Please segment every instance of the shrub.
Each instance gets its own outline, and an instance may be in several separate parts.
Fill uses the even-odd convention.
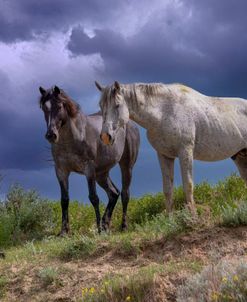
[[[41,280],[43,285],[46,287],[52,284],[57,283],[58,283],[59,280],[58,275],[57,269],[55,269],[51,267],[46,267],[39,271],[38,275]]]
[[[193,218],[188,210],[184,208],[184,210],[174,212],[173,214],[169,215],[164,214],[160,214],[155,217],[151,220],[142,225],[135,225],[135,231],[141,233],[143,238],[147,238],[151,239],[161,235],[165,237],[169,237],[177,234],[183,231],[191,230],[193,228],[197,225],[198,221]]]
[[[13,186],[7,196],[7,199],[2,203],[0,213],[0,245],[3,246],[16,244],[34,239],[41,239],[51,231],[53,226],[52,217],[52,209],[48,201],[40,198],[38,194],[34,191],[29,191],[25,192],[20,186]]]
[[[242,225],[247,225],[247,202],[241,202],[238,206],[234,207],[232,207],[228,205],[224,208],[222,210],[222,215],[221,213],[222,219],[222,220],[221,224],[224,226],[232,226],[234,227]]]
[[[177,302],[193,302],[191,301],[212,302],[216,301],[219,302],[242,302],[247,301],[247,265],[246,260],[240,260],[236,262],[221,261],[218,265],[212,265],[208,266],[200,273],[195,275],[188,279],[184,286],[183,286],[178,289]]]

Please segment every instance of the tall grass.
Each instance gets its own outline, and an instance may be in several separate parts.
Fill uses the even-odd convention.
[[[157,265],[155,266],[149,266],[139,270],[137,274],[131,275],[110,275],[103,280],[101,284],[95,288],[96,287],[84,288],[82,290],[82,298],[78,301],[85,302],[109,302],[107,301],[116,302],[134,301],[137,302],[151,301],[156,301],[154,293],[155,286],[157,281],[155,276],[163,270],[162,266]]]

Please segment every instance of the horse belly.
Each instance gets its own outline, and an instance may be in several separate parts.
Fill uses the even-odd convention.
[[[242,137],[238,134],[228,137],[230,136],[224,136],[223,133],[220,137],[216,137],[212,136],[210,138],[206,139],[201,138],[199,141],[195,142],[194,153],[194,159],[205,161],[214,161],[223,160],[232,156],[247,146],[246,141],[244,141]]]

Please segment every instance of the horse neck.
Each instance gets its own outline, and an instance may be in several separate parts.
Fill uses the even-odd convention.
[[[83,141],[85,137],[85,133],[86,121],[87,121],[86,116],[84,113],[79,111],[74,118],[68,117],[68,119],[65,125],[62,127],[60,135],[60,140],[64,140],[66,141],[70,140],[70,141],[74,139],[75,140]]]
[[[164,106],[166,101],[166,94],[162,98],[162,103],[157,100],[160,99],[160,96],[150,94],[149,96],[145,95],[144,91],[135,84],[126,85],[125,92],[125,100],[129,110],[130,118],[143,127],[148,129],[157,123],[162,110],[161,109],[161,105]]]

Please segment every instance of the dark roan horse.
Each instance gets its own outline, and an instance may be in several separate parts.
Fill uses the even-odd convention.
[[[122,226],[122,230],[127,227],[126,219],[127,209],[130,194],[129,191],[132,175],[132,170],[138,155],[140,140],[139,130],[133,122],[129,122],[126,127],[120,129],[112,146],[107,146],[103,144],[100,138],[100,134],[102,126],[102,118],[101,113],[97,113],[90,115],[85,115],[80,109],[79,105],[72,100],[64,91],[56,86],[49,89],[39,88],[41,94],[40,105],[43,111],[47,125],[46,139],[51,143],[51,148],[52,154],[55,164],[56,175],[60,185],[61,191],[62,222],[61,235],[65,234],[69,232],[69,216],[68,212],[69,200],[69,185],[68,180],[71,172],[75,172],[86,176],[89,193],[89,198],[95,210],[97,227],[99,232],[101,231],[101,220],[99,206],[99,199],[96,190],[96,182],[106,191],[109,200],[102,218],[102,227],[105,231],[109,228],[112,214],[120,193],[112,181],[109,175],[109,171],[118,163],[121,169],[122,181],[122,187],[121,196],[123,209]]]

